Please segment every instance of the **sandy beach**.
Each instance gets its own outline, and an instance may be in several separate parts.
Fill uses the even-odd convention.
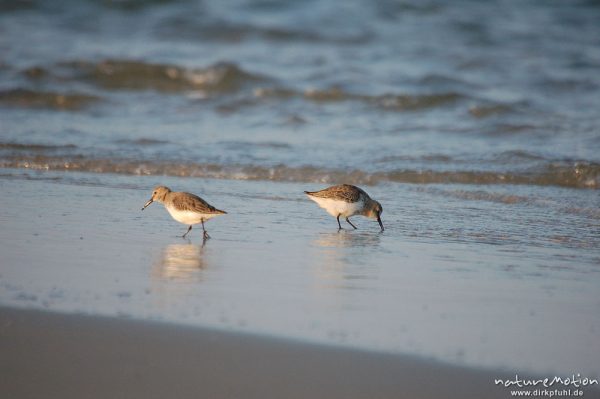
[[[2,355],[0,393],[3,397],[24,399],[44,397],[61,398],[212,398],[216,399],[235,398],[259,399],[270,398],[433,398],[507,398],[506,389],[494,386],[492,380],[505,374],[452,366],[407,356],[396,356],[349,350],[208,329],[187,328],[175,325],[110,318],[58,314],[37,311],[0,308],[0,351]]]
[[[0,304],[5,307],[91,316],[59,316],[23,312],[23,330],[7,330],[12,338],[26,346],[12,350],[13,357],[36,341],[42,347],[74,353],[87,346],[99,352],[89,356],[103,356],[103,349],[94,342],[104,334],[92,335],[96,326],[107,329],[106,334],[140,336],[156,333],[161,353],[151,357],[178,360],[178,353],[167,353],[173,344],[186,351],[177,334],[202,341],[219,335],[213,331],[226,331],[227,343],[246,340],[237,337],[263,336],[255,341],[270,347],[313,351],[316,359],[332,366],[318,368],[333,373],[335,364],[347,366],[346,360],[323,360],[330,355],[373,359],[373,370],[386,369],[386,361],[395,364],[388,372],[370,371],[364,386],[381,385],[382,392],[393,393],[404,369],[425,368],[410,390],[426,385],[439,394],[449,386],[437,377],[467,374],[480,384],[462,383],[456,385],[480,393],[489,388],[491,372],[476,372],[472,370],[500,370],[509,375],[569,375],[576,372],[591,378],[597,373],[597,344],[598,319],[593,264],[559,268],[546,275],[530,274],[561,263],[561,258],[551,256],[553,249],[508,244],[498,245],[411,238],[406,226],[417,225],[418,212],[404,212],[378,188],[370,188],[387,207],[383,219],[387,230],[381,235],[377,222],[357,218],[358,230],[336,231],[337,222],[301,195],[302,184],[168,178],[173,187],[190,187],[230,213],[206,224],[212,238],[203,244],[200,230],[192,230],[189,241],[178,237],[186,227],[173,221],[159,203],[141,211],[157,178],[68,174],[76,181],[55,180],[49,172],[11,176],[0,179],[2,191],[1,234]],[[418,199],[422,210],[445,206],[446,219],[461,219],[463,208],[444,205],[446,198],[403,186],[391,195]],[[132,362],[143,353],[153,353],[154,343],[114,346],[115,353],[131,350]],[[358,373],[363,365],[352,359],[348,373]],[[15,366],[11,372],[27,379],[31,375]],[[54,328],[57,344],[44,341]],[[49,328],[32,326],[48,319]],[[172,327],[153,325],[157,322],[168,322]],[[267,363],[272,356],[256,356]],[[11,310],[11,320],[21,314]],[[59,327],[64,321],[74,327]],[[250,351],[245,360],[252,365]],[[505,270],[506,264],[518,265]]]

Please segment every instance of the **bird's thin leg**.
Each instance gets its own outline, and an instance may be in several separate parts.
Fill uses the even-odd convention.
[[[192,227],[192,226],[191,224],[185,234],[182,235],[182,238],[185,238],[187,234],[191,231]]]
[[[346,217],[346,221],[355,229],[357,229],[357,227],[353,224],[351,223],[348,217]]]
[[[341,224],[339,218],[341,215],[342,214],[338,214],[337,219],[338,224],[339,228],[338,231],[341,230],[342,230]]]
[[[203,230],[203,239],[205,240],[210,238],[210,237],[205,228],[204,224],[204,220],[202,219],[201,218],[201,222]]]

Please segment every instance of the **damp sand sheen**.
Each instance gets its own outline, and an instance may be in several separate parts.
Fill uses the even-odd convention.
[[[58,312],[96,314],[260,334],[364,350],[421,356],[461,365],[488,368],[512,368],[532,373],[565,372],[572,368],[593,372],[597,365],[594,341],[600,320],[592,304],[597,298],[596,262],[593,230],[585,240],[566,239],[574,223],[584,231],[590,222],[589,213],[571,213],[572,226],[551,227],[560,208],[548,208],[548,203],[519,203],[516,197],[498,191],[494,200],[472,201],[467,210],[459,197],[482,195],[472,189],[459,192],[436,186],[424,190],[410,185],[368,188],[384,206],[385,233],[371,220],[354,217],[357,230],[348,225],[338,232],[337,222],[304,196],[307,184],[245,181],[172,179],[172,186],[206,194],[230,215],[208,221],[213,238],[203,246],[202,235],[188,234],[189,242],[178,237],[186,228],[158,210],[150,217],[139,210],[155,178],[151,176],[124,180],[111,175],[93,185],[58,184],[53,180],[23,178],[2,179],[3,201],[11,205],[2,209],[2,267],[0,285],[0,303],[7,306],[35,308]],[[557,336],[572,337],[556,347]],[[539,216],[537,223],[526,222],[533,213]],[[44,209],[39,207],[40,192],[44,193]]]

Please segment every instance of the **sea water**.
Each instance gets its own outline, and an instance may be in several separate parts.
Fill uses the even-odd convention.
[[[0,304],[208,325],[400,353],[411,353],[459,363],[541,371],[598,372],[600,287],[600,9],[596,1],[552,2],[526,1],[243,1],[30,1],[0,3],[0,231]],[[303,197],[303,190],[316,190],[338,183],[358,184],[383,204],[386,231],[380,235],[377,223],[356,217],[359,230],[337,231],[337,222]],[[203,246],[195,229],[190,243],[175,238],[186,230],[156,205],[140,213],[155,183],[195,193],[231,213],[206,224],[215,237]]]

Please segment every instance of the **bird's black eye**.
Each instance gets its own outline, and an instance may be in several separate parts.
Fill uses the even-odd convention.
[[[156,195],[157,192],[155,192],[157,191],[153,192],[153,195]]]

